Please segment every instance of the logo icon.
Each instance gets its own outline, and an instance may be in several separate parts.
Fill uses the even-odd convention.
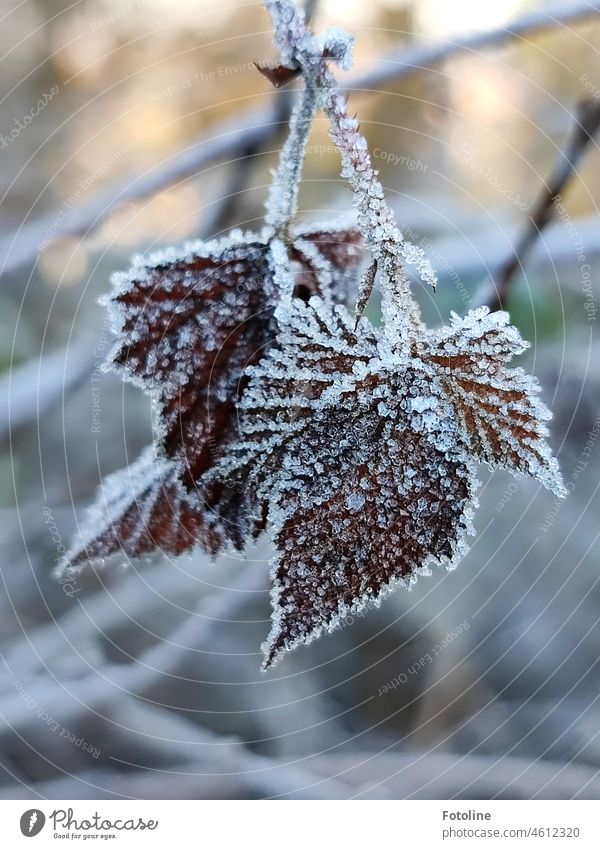
[[[44,826],[46,818],[43,812],[38,809],[31,809],[24,812],[20,819],[20,828],[23,835],[27,837],[33,837],[40,833]]]

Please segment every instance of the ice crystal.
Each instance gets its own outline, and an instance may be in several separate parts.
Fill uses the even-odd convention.
[[[268,196],[265,226],[260,233],[234,232],[222,240],[195,243],[135,261],[130,272],[115,276],[112,294],[107,298],[117,339],[107,364],[154,396],[158,429],[156,444],[125,470],[108,478],[66,564],[72,568],[86,560],[120,551],[131,557],[152,553],[157,547],[176,555],[198,543],[214,555],[230,543],[241,551],[248,540],[270,526],[277,552],[272,565],[273,626],[265,647],[267,667],[284,652],[336,627],[344,615],[378,603],[398,582],[409,586],[435,562],[452,568],[465,551],[476,502],[478,462],[534,477],[559,496],[565,495],[557,464],[546,441],[549,412],[539,399],[539,383],[508,362],[527,347],[505,313],[477,309],[437,330],[426,329],[411,293],[405,266],[412,266],[427,285],[435,285],[435,274],[422,250],[406,241],[385,198],[358,123],[337,88],[331,65],[350,66],[352,40],[338,29],[313,37],[291,0],[267,0],[283,65],[258,68],[276,87],[301,78],[303,85]],[[307,136],[318,108],[324,109],[357,210],[357,227],[342,223],[297,228],[294,223]],[[382,293],[382,326],[378,329],[361,316],[377,279]],[[359,283],[353,314],[348,307],[362,247],[372,255]]]

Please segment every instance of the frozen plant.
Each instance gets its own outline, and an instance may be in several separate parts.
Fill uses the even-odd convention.
[[[269,527],[277,552],[272,565],[273,627],[264,648],[267,667],[282,653],[335,628],[344,617],[379,602],[397,583],[410,584],[433,563],[446,562],[451,569],[465,552],[476,501],[478,462],[533,476],[559,496],[566,495],[557,464],[546,442],[549,412],[540,400],[537,380],[507,363],[527,347],[505,313],[479,308],[435,331],[424,327],[404,269],[410,263],[426,284],[435,285],[435,275],[423,252],[405,240],[387,203],[359,126],[337,88],[331,65],[350,66],[351,40],[337,29],[314,37],[291,0],[266,0],[283,64],[259,70],[276,86],[298,77],[303,85],[268,199],[265,225],[260,233],[232,232],[227,238],[137,259],[129,273],[115,276],[109,305],[117,340],[108,363],[154,396],[160,430],[156,445],[147,449],[136,463],[107,480],[63,568],[76,570],[87,560],[120,551],[133,558],[159,549],[176,555],[198,544],[215,556],[230,545],[241,552],[250,540]],[[305,143],[317,109],[323,109],[355,200],[356,226],[327,224],[298,231],[294,223]],[[362,314],[377,279],[382,295],[382,326],[376,329]],[[370,254],[352,312],[347,306],[362,245]]]

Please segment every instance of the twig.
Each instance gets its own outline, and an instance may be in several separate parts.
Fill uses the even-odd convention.
[[[255,139],[243,149],[240,157],[232,164],[227,187],[220,202],[208,222],[204,222],[203,230],[206,238],[215,236],[226,230],[233,223],[238,204],[238,199],[248,185],[255,159],[261,148],[260,140]],[[276,125],[279,131],[276,135],[283,135],[282,131],[287,125],[287,120],[292,108],[292,97],[287,89],[273,96],[277,113]],[[318,0],[307,0],[304,4],[304,11],[306,19],[310,22],[315,14]]]
[[[56,351],[12,368],[7,374],[0,379],[0,440],[6,438],[9,434],[26,425],[39,421],[40,417],[51,409],[73,391],[80,386],[92,369],[94,345],[90,338],[85,338],[67,348]]]
[[[561,195],[576,171],[578,165],[588,146],[600,129],[600,104],[597,100],[587,99],[577,104],[575,124],[565,149],[561,154],[547,182],[535,203],[527,224],[513,250],[494,275],[493,284],[495,289],[485,300],[491,310],[501,309],[509,293],[511,285],[538,238],[555,213],[557,203]]]
[[[234,161],[231,166],[227,184],[220,202],[212,214],[203,223],[202,231],[205,238],[215,237],[225,231],[235,223],[235,217],[239,202],[239,198],[248,186],[256,159],[263,146],[262,142],[268,140],[255,136],[243,149],[239,158]],[[277,143],[288,127],[288,120],[292,104],[291,91],[284,90],[274,95],[275,127],[273,142]]]
[[[49,713],[73,724],[82,709],[102,712],[105,705],[123,695],[144,697],[164,679],[177,680],[176,671],[186,654],[193,653],[200,660],[205,652],[208,658],[214,657],[214,623],[239,621],[239,610],[247,602],[248,594],[267,592],[267,570],[264,562],[258,561],[248,566],[232,581],[228,592],[218,589],[198,601],[197,609],[177,625],[167,640],[154,644],[143,653],[136,663],[102,663],[90,671],[91,664],[86,664],[88,672],[81,675],[81,668],[73,679],[66,675],[49,677],[46,671],[35,671],[28,676],[19,670],[19,677],[32,693],[43,691],[45,707]],[[32,715],[24,710],[22,704],[11,695],[5,668],[0,665],[0,682],[3,692],[0,702],[0,714],[6,727],[13,729],[26,728],[32,720]],[[41,647],[34,643],[34,651],[41,651],[43,663],[47,663],[46,642]],[[27,648],[22,642],[15,651],[23,657]],[[73,626],[77,630],[79,617],[72,617]],[[34,642],[32,637],[28,635],[26,642]],[[55,645],[59,637],[49,639]],[[42,637],[50,629],[41,630]]]
[[[40,245],[50,233],[57,239],[67,236],[83,236],[95,228],[123,203],[147,197],[195,174],[212,161],[229,157],[238,157],[248,146],[265,144],[277,135],[281,121],[277,108],[273,105],[266,109],[247,111],[243,117],[216,125],[209,138],[198,139],[149,171],[126,180],[66,215],[54,234],[56,212],[47,214],[32,222],[24,222],[17,232],[0,243],[0,276],[6,276],[33,263],[38,255]],[[553,9],[536,11],[520,17],[505,27],[426,47],[398,48],[390,52],[373,71],[354,78],[343,91],[372,90],[388,82],[405,79],[417,71],[425,70],[459,54],[497,47],[515,39],[527,37],[558,27],[582,23],[600,14],[600,3],[590,3],[583,0],[559,5]]]

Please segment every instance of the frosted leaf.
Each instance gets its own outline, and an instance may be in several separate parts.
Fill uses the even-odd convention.
[[[334,222],[320,227],[305,227],[297,232],[293,244],[292,258],[301,262],[303,274],[301,278],[296,277],[296,294],[299,294],[298,287],[303,285],[306,295],[321,295],[326,299],[338,303],[347,304],[352,293],[349,281],[363,254],[362,237],[358,229],[345,220],[338,224]]]
[[[224,449],[235,430],[235,407],[245,367],[259,358],[270,343],[274,333],[273,310],[278,297],[270,244],[256,235],[234,232],[229,238],[207,243],[195,242],[179,250],[171,249],[137,262],[126,275],[115,275],[113,292],[108,301],[118,339],[109,357],[109,365],[152,394],[156,402],[155,414],[159,452],[177,463],[182,482],[204,516],[197,539],[211,553],[217,553],[228,541],[242,549],[248,527],[232,493],[223,493],[215,483],[208,491],[201,484],[202,477]],[[198,485],[202,488],[202,500],[196,491]]]
[[[112,294],[107,298],[117,339],[107,364],[150,393],[156,401],[157,450],[167,463],[168,485],[156,490],[156,509],[169,510],[168,498],[181,488],[186,494],[186,509],[196,509],[186,542],[188,549],[193,544],[192,533],[205,549],[215,555],[229,543],[242,550],[248,537],[264,528],[264,505],[257,502],[240,479],[235,490],[224,488],[217,479],[207,483],[203,479],[235,435],[236,401],[245,384],[244,370],[259,359],[270,346],[275,330],[274,310],[277,303],[296,294],[322,293],[331,300],[344,272],[358,261],[357,232],[348,226],[343,230],[333,225],[327,230],[305,228],[289,246],[266,231],[260,235],[235,232],[228,238],[207,243],[197,242],[138,260],[127,274],[114,275]],[[161,541],[159,533],[143,535],[143,523],[133,522],[138,498],[136,490],[141,470],[150,471],[146,460],[123,472],[122,484],[132,477],[129,494],[124,490],[114,504],[113,531],[102,533],[77,555],[106,556],[121,547],[127,554],[146,553],[159,546],[172,550],[169,538]],[[296,280],[290,268],[291,257],[302,270]],[[106,495],[100,492],[96,512],[106,506]],[[250,512],[257,514],[254,523],[247,520]],[[133,545],[133,524],[139,537]],[[122,521],[117,518],[118,509],[123,509]]]
[[[297,300],[276,310],[279,329],[275,344],[262,362],[249,370],[249,383],[239,404],[241,434],[214,471],[233,487],[240,478],[248,482],[260,505],[269,502],[269,519],[278,552],[273,567],[273,628],[265,648],[267,667],[283,652],[336,627],[341,617],[380,600],[400,580],[411,582],[428,563],[449,560],[453,567],[464,551],[475,503],[477,461],[493,462],[533,476],[560,495],[564,493],[557,466],[544,439],[547,410],[537,399],[538,385],[519,369],[507,369],[506,363],[526,346],[506,314],[478,310],[436,331],[419,330],[409,346],[398,347],[388,333],[363,320],[356,328],[348,310],[313,297],[307,305]]]
[[[107,556],[119,552],[130,558],[150,555],[156,548],[175,556],[193,547],[201,532],[202,516],[180,481],[178,469],[167,460],[157,458],[151,446],[145,450],[136,461],[126,468],[107,477],[100,486],[95,505],[88,513],[78,532],[77,541],[65,556],[61,568],[67,571],[81,567],[87,560]]]
[[[243,489],[227,489],[218,482],[190,490],[184,485],[181,467],[170,460],[157,456],[153,446],[149,446],[138,459],[127,467],[106,477],[99,488],[94,505],[89,508],[71,549],[60,564],[60,570],[67,571],[81,568],[86,561],[106,558],[118,552],[132,559],[151,555],[157,551],[177,556],[199,544],[208,553],[215,556],[230,544],[239,550],[243,549],[248,539],[257,536],[265,527],[266,505],[257,506]],[[253,521],[249,519],[250,514],[257,516]]]
[[[469,529],[469,511],[474,481],[466,462],[450,461],[423,436],[408,428],[402,446],[394,439],[391,422],[380,434],[377,429],[364,439],[360,454],[362,462],[359,466],[349,452],[340,452],[329,460],[321,473],[305,470],[300,491],[284,486],[281,498],[286,503],[275,538],[280,553],[273,568],[273,627],[264,648],[266,668],[282,653],[334,629],[345,616],[376,604],[399,583],[412,583],[425,564],[451,559],[463,550],[464,538]],[[311,427],[303,434],[305,448],[321,449],[325,435],[335,439],[350,424],[348,415],[332,409],[322,421],[325,432]],[[444,464],[446,475],[431,479],[429,475],[407,482],[401,469],[410,456],[417,457],[426,473]],[[407,424],[399,410],[393,424],[400,428]],[[324,476],[329,494],[324,498],[320,493]],[[361,486],[361,496],[354,491]]]
[[[410,580],[431,560],[451,559],[461,551],[468,531],[476,484],[471,461],[459,441],[452,409],[437,386],[432,386],[420,362],[394,355],[366,320],[355,331],[353,319],[344,307],[330,307],[315,297],[306,305],[296,300],[290,308],[278,310],[279,331],[277,343],[259,365],[250,370],[249,383],[240,404],[241,437],[216,471],[234,481],[240,472],[256,486],[261,499],[269,495],[269,517],[279,554],[274,566],[273,629],[266,648],[268,666],[282,652],[334,628],[341,615],[379,600],[399,579]],[[411,399],[426,394],[431,403],[411,408]],[[425,416],[432,407],[437,413],[430,423]]]
[[[509,315],[504,312],[490,313],[486,306],[468,313],[462,320],[454,314],[450,325],[424,334],[418,345],[419,355],[433,367],[432,371],[453,404],[463,439],[469,451],[481,461],[535,477],[558,496],[567,495],[557,465],[546,440],[548,433],[545,423],[552,415],[539,398],[540,388],[538,381],[519,368],[507,368],[505,364],[528,347],[515,327],[509,324]]]
[[[113,292],[108,300],[118,340],[109,356],[109,364],[156,398],[160,445],[167,456],[184,462],[186,476],[191,484],[209,467],[220,443],[228,438],[240,378],[246,365],[254,361],[271,339],[274,331],[272,315],[276,297],[270,269],[268,245],[242,235],[213,243],[195,243],[178,252],[168,251],[137,262],[126,275],[115,275]]]

